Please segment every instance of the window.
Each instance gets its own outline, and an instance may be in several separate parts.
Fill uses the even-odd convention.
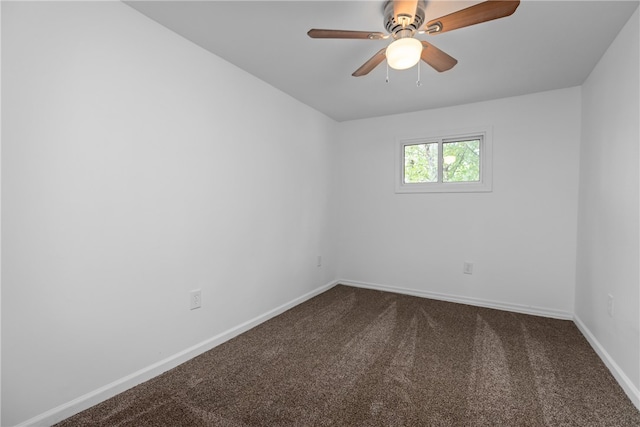
[[[421,138],[399,139],[396,144],[396,193],[425,192],[487,192],[492,190],[491,169],[491,133],[486,129],[481,131],[471,132],[458,132],[440,136]]]

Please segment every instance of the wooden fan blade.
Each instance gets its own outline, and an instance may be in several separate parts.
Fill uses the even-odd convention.
[[[480,23],[505,17],[513,14],[519,5],[520,1],[495,0],[491,1],[486,1],[439,18],[430,21],[426,24],[426,28],[436,25],[440,27],[440,30],[428,33],[433,35]]]
[[[447,71],[457,64],[457,60],[434,46],[425,41],[421,41],[423,48],[421,55],[421,59],[433,68],[439,72]]]
[[[311,29],[307,33],[309,37],[314,38],[346,39],[370,39],[375,40],[384,38],[385,34],[380,32],[355,31],[345,30],[316,29],[315,29]]]
[[[396,22],[404,26],[411,24],[414,20],[415,15],[417,10],[418,0],[394,0],[393,3],[394,15]],[[404,16],[405,22],[402,22]]]
[[[384,48],[379,51],[352,74],[352,76],[356,77],[363,76],[367,74],[371,71],[378,65],[386,58],[385,52],[386,48]]]

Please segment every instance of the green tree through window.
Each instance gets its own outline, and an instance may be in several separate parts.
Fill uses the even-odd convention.
[[[480,142],[477,138],[473,140],[465,141],[447,142],[443,143],[443,182],[477,182],[480,178]]]
[[[452,133],[405,139],[396,139],[395,193],[468,192],[492,192],[492,128],[484,128],[468,132]]]
[[[424,143],[422,144],[405,145],[404,150],[405,170],[404,179],[405,183],[414,183],[437,182],[438,178],[438,143]]]

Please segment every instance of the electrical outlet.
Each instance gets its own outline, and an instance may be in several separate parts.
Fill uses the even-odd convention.
[[[610,317],[613,317],[614,307],[614,299],[612,295],[608,293],[607,298],[607,312]]]
[[[463,273],[465,274],[469,274],[469,275],[473,274],[473,263],[468,262],[464,262],[463,267]]]
[[[202,303],[201,296],[201,291],[200,289],[196,289],[189,292],[190,300],[190,310],[201,308]]]

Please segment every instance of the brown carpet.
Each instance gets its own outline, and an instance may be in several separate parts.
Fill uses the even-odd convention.
[[[604,365],[572,322],[545,318],[344,286],[336,287],[159,376],[62,422],[58,426],[504,426],[640,426],[640,415]]]

